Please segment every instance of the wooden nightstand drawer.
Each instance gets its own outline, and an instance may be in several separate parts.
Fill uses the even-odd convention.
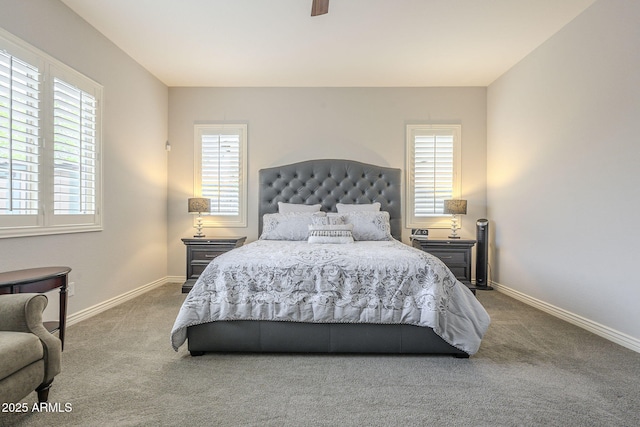
[[[218,250],[214,251],[208,250],[204,248],[191,248],[192,254],[192,261],[210,261],[222,254],[227,251],[220,251]]]
[[[191,266],[191,275],[186,278],[189,279],[197,279],[208,265],[208,263],[204,264],[199,264],[193,263]]]
[[[466,253],[458,251],[447,251],[431,250],[426,251],[442,260],[445,264],[449,265],[453,265],[460,264],[466,265],[467,261]]]
[[[469,276],[470,271],[468,270],[466,266],[451,266],[447,265],[447,266],[452,272],[456,277],[459,281],[466,282],[470,283],[472,281],[467,279]]]
[[[182,293],[188,293],[195,282],[212,260],[225,253],[244,244],[246,237],[242,237],[214,238],[187,238],[181,239],[186,246],[187,251],[186,270],[186,277],[187,281],[182,285]]]
[[[431,239],[413,239],[413,246],[439,258],[452,272],[456,277],[460,281],[471,287],[471,251],[476,242],[475,240],[449,239],[445,240]]]

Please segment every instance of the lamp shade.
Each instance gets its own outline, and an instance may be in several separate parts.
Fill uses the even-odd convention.
[[[456,215],[461,214],[467,214],[467,200],[457,199],[451,199],[449,200],[444,200],[444,209],[443,213]]]
[[[210,199],[206,198],[188,198],[188,213],[195,213],[210,212],[211,207],[211,203]]]

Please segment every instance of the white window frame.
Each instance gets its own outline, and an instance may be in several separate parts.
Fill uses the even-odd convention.
[[[10,214],[0,214],[0,238],[101,231],[103,227],[102,220],[102,179],[101,148],[102,138],[101,127],[103,87],[94,81],[8,32],[0,28],[0,50],[12,56],[37,67],[39,72],[39,103],[40,107],[38,145],[39,149],[38,178],[38,213],[34,215]],[[54,81],[57,78],[79,90],[87,93],[96,99],[95,126],[95,151],[96,159],[94,193],[95,207],[92,212],[67,215],[54,214],[54,195],[56,188],[53,177],[54,167]]]
[[[461,193],[461,150],[462,146],[461,125],[457,124],[406,124],[406,142],[405,146],[406,160],[405,164],[406,168],[405,180],[406,195],[405,224],[406,228],[451,228],[451,215],[443,214],[443,199],[459,198]],[[422,215],[417,215],[415,206],[416,184],[416,171],[415,142],[417,136],[441,136],[448,135],[453,136],[453,169],[450,178],[452,182],[449,194],[434,195],[436,206],[433,213]]]
[[[216,135],[236,135],[239,139],[239,158],[238,195],[238,211],[234,214],[217,214],[214,212],[202,215],[203,226],[207,228],[238,227],[247,227],[247,124],[237,123],[226,123],[220,124],[214,123],[212,124],[198,124],[194,125],[194,197],[207,197],[207,195],[203,195],[202,174],[202,141],[203,135],[215,136]],[[216,198],[210,196],[212,208],[217,204]]]

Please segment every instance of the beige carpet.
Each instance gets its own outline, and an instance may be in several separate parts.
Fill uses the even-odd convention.
[[[68,328],[63,359],[63,372],[55,379],[49,398],[56,412],[0,413],[1,426],[339,426],[630,426],[640,426],[640,355],[534,309],[495,291],[480,292],[478,296],[492,317],[492,323],[479,352],[468,360],[444,356],[309,355],[209,354],[192,359],[184,346],[176,354],[169,345],[169,333],[183,298],[179,284],[169,284]],[[34,392],[23,401],[32,406],[37,399]]]

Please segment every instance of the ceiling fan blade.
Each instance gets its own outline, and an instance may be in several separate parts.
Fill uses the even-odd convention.
[[[315,16],[324,14],[328,13],[329,4],[329,0],[313,0],[312,7],[311,16]]]

